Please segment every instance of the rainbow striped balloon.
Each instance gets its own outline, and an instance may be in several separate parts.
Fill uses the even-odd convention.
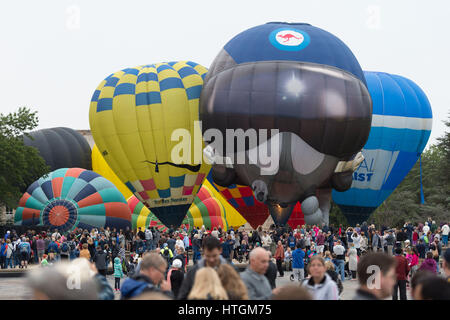
[[[76,228],[89,229],[107,227],[121,229],[131,228],[131,213],[123,196],[117,188],[109,181],[95,172],[79,168],[62,168],[54,171],[32,183],[20,200],[14,219],[14,225],[34,226],[45,226],[63,231],[70,231]]]

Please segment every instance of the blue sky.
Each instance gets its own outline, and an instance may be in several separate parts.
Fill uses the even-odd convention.
[[[237,0],[215,1],[210,0],[172,1],[61,0],[19,1],[2,1],[0,5],[0,66],[2,71],[0,82],[2,98],[0,113],[12,112],[21,106],[28,106],[39,112],[41,128],[65,126],[77,129],[89,129],[88,109],[91,97],[97,85],[108,75],[123,68],[164,61],[179,60],[191,60],[208,67],[224,44],[238,33],[256,25],[271,21],[306,22],[335,34],[350,47],[364,70],[381,71],[402,75],[414,81],[425,91],[432,105],[434,118],[430,143],[443,134],[445,127],[442,122],[450,111],[450,98],[448,85],[450,46],[448,33],[450,29],[450,1],[385,0],[277,0],[267,1]]]

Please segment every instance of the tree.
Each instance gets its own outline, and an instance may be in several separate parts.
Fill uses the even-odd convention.
[[[0,112],[0,206],[16,207],[23,191],[36,179],[49,172],[49,167],[48,167],[36,148],[25,146],[23,142],[23,136],[24,134],[31,138],[26,132],[32,130],[37,127],[38,123],[37,112],[32,112],[27,107],[22,107],[16,112],[5,115]]]

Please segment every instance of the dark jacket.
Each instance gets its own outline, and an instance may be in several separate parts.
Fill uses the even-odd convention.
[[[100,270],[105,270],[107,269],[107,265],[106,263],[107,257],[106,253],[102,250],[98,251],[97,250],[93,258],[93,262],[95,263],[97,269]]]
[[[182,300],[186,300],[193,286],[195,278],[195,275],[197,271],[205,266],[205,260],[201,259],[198,263],[193,266],[187,273],[184,279],[178,295],[177,299]],[[220,260],[221,264],[226,264],[229,262],[221,256],[220,255]]]
[[[171,284],[172,292],[175,297],[177,297],[182,284],[184,279],[184,274],[182,271],[178,270],[173,270],[170,276],[170,280]]]
[[[164,293],[170,297],[173,295],[169,292],[163,292],[152,283],[151,279],[146,276],[142,274],[139,274],[133,277],[127,279],[123,283],[121,290],[121,299],[128,299],[139,296],[143,293],[148,292],[157,292]]]
[[[269,261],[269,265],[265,275],[269,282],[272,289],[274,289],[276,286],[277,268],[275,264],[271,261]]]
[[[360,289],[359,288],[356,292],[355,296],[354,296],[353,300],[379,300],[376,296],[371,293],[364,291]]]
[[[95,279],[98,283],[99,289],[99,300],[114,300],[114,294],[113,290],[109,284],[108,281],[105,276],[102,275],[98,273],[95,275]]]

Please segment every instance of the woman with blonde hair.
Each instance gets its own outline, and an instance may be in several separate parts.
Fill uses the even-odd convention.
[[[229,299],[232,300],[248,300],[248,294],[247,289],[245,285],[236,271],[231,265],[227,264],[221,264],[217,270],[217,273],[220,279],[221,283],[223,287],[226,291]]]
[[[188,296],[188,300],[228,300],[228,296],[220,281],[219,277],[214,269],[210,267],[205,267],[200,269],[196,272],[195,277],[194,284]]]

